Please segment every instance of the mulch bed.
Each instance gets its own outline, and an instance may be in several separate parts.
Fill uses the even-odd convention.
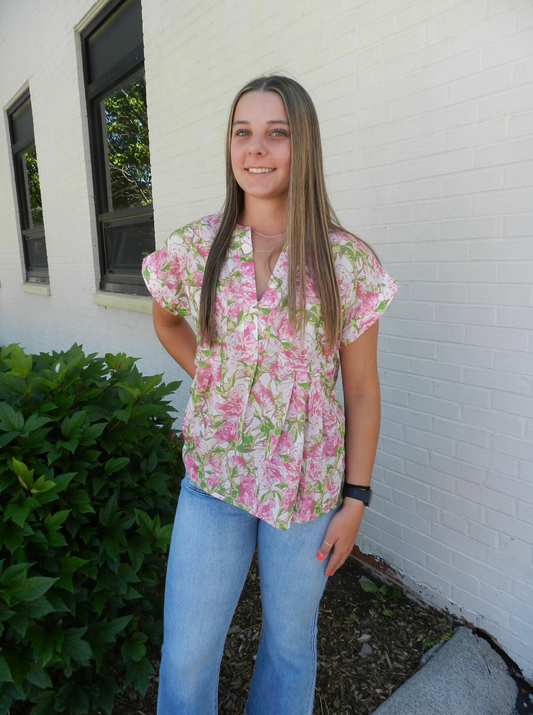
[[[363,591],[359,581],[364,574],[349,560],[328,582],[321,604],[319,619],[317,683],[313,715],[369,715],[396,689],[419,669],[421,655],[452,630],[452,622],[439,615],[425,610],[404,596],[396,600],[392,598],[392,589],[388,589],[382,600],[374,594]],[[261,605],[257,557],[255,556],[230,628],[221,665],[219,692],[219,715],[235,714],[243,715],[249,689],[261,628]],[[149,689],[143,699],[131,687],[118,696],[113,715],[156,715],[157,676],[153,676]],[[392,615],[384,615],[383,610],[392,611]],[[157,671],[158,661],[153,661]]]

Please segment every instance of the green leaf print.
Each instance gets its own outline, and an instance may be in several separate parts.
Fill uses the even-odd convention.
[[[260,427],[261,432],[267,440],[268,440],[273,432],[274,427],[272,422],[269,417],[265,417],[262,421]]]
[[[383,312],[387,306],[388,302],[388,301],[385,300],[380,303],[376,309],[376,312]]]
[[[241,444],[237,448],[238,452],[247,453],[253,451],[254,443],[255,441],[253,435],[244,435]]]

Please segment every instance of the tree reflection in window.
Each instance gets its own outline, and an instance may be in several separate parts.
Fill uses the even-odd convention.
[[[43,217],[41,193],[36,151],[35,146],[23,154],[23,159],[24,173],[26,185],[29,220],[29,228],[43,226]]]
[[[149,149],[145,78],[130,80],[102,101],[102,107],[107,137],[107,144],[108,207],[108,211],[116,211],[152,203],[152,181]]]

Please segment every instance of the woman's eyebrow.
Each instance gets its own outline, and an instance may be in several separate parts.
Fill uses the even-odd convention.
[[[269,120],[265,123],[270,124],[284,124],[288,126],[289,124],[290,123],[286,120],[282,119],[277,119],[273,120]],[[251,123],[247,120],[236,120],[233,122],[233,126],[240,124],[249,124]]]

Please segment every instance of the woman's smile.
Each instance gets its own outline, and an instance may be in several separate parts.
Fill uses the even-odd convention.
[[[245,169],[245,170],[253,174],[261,174],[270,173],[276,170],[272,168],[257,168],[249,167]]]

